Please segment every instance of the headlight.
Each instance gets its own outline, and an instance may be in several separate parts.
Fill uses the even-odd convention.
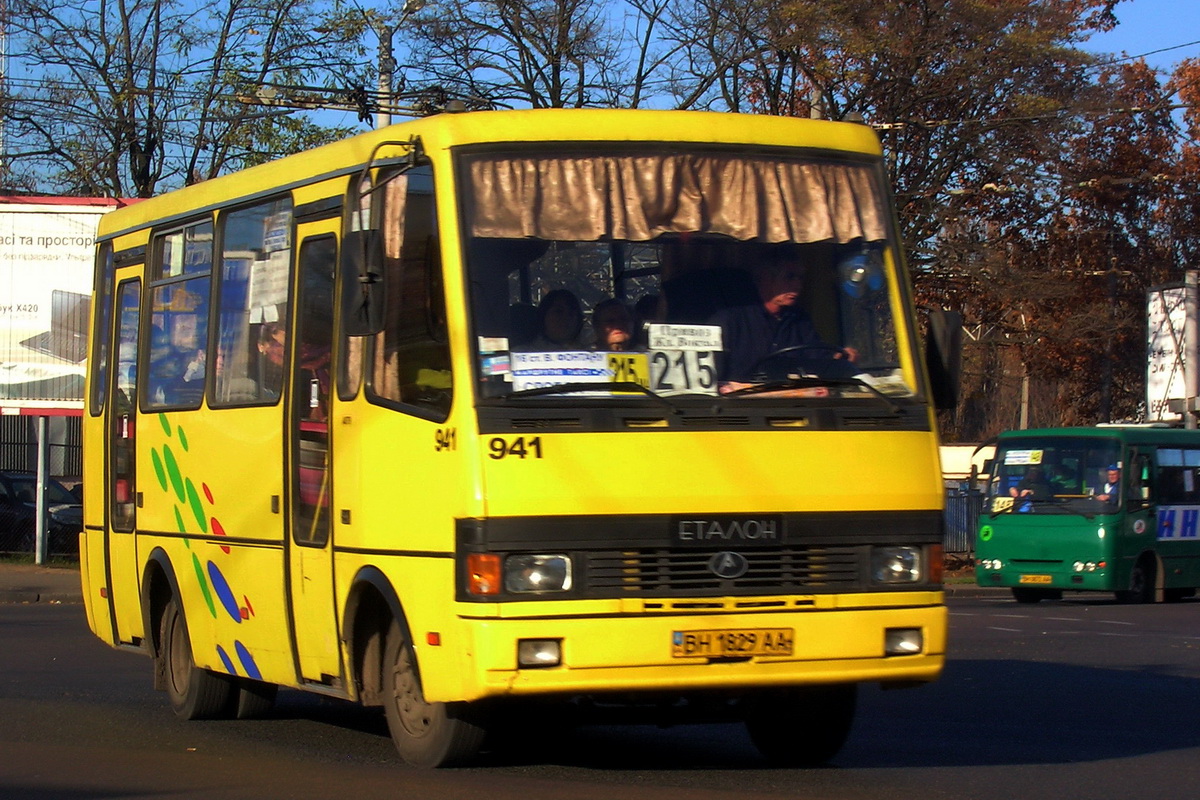
[[[919,582],[922,578],[922,570],[920,549],[915,547],[898,546],[896,547],[877,547],[872,550],[871,572],[874,582],[887,584]]]
[[[505,589],[511,593],[534,593],[564,591],[572,589],[572,563],[569,556],[557,554],[532,554],[528,555],[511,555],[505,561],[504,573]]]

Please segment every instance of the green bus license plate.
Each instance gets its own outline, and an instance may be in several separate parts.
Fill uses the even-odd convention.
[[[794,631],[790,629],[717,629],[719,630],[674,631],[672,635],[672,656],[677,658],[702,657],[792,656],[793,652]]]
[[[1048,584],[1052,582],[1052,576],[1041,574],[1026,574],[1020,576],[1019,583],[1026,584]]]

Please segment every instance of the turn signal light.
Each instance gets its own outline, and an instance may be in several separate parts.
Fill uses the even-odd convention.
[[[502,580],[501,558],[497,554],[484,553],[475,553],[467,555],[467,591],[474,595],[497,595],[501,592]]]

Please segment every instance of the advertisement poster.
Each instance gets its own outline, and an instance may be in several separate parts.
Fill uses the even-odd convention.
[[[43,409],[81,408],[86,364],[90,300],[93,278],[95,237],[100,216],[117,205],[117,201],[81,198],[0,198],[0,404],[8,414],[24,408]]]
[[[1186,342],[1185,333],[1189,291],[1195,291],[1184,285],[1155,287],[1147,293],[1148,340],[1147,345],[1147,407],[1146,420],[1175,422],[1181,419],[1181,414],[1170,409],[1171,400],[1183,400],[1187,395],[1184,370],[1189,348],[1195,344]]]

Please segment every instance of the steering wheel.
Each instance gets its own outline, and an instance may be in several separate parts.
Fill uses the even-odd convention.
[[[819,342],[815,343],[789,346],[776,350],[757,360],[747,372],[754,379],[768,380],[785,378],[789,367],[793,368],[802,363],[813,366],[821,377],[843,377],[851,374],[850,363],[842,347]],[[787,359],[783,369],[769,370],[771,361]],[[808,356],[800,356],[801,353],[812,353]]]

